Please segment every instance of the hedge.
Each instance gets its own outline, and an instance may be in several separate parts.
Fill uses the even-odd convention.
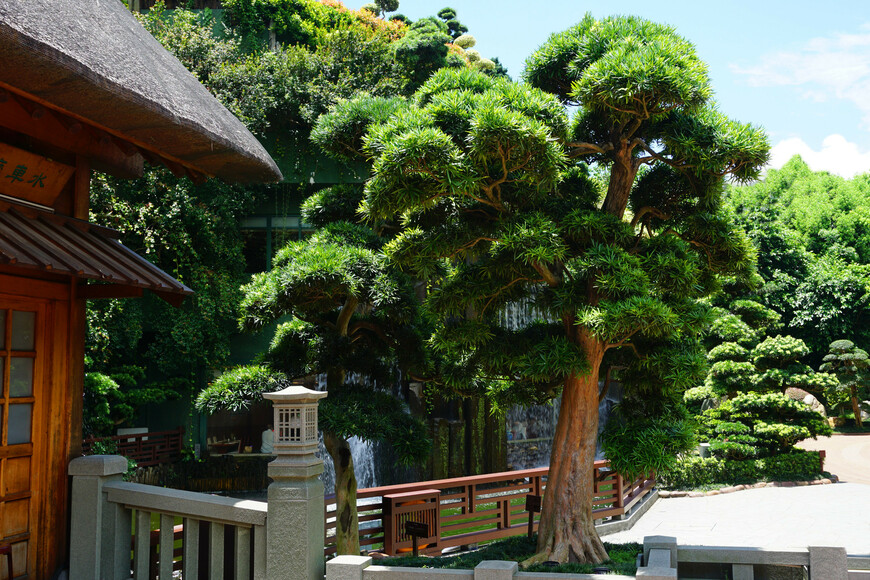
[[[713,457],[705,458],[694,456],[680,458],[672,467],[657,474],[657,480],[662,487],[673,489],[689,489],[711,484],[736,484],[751,483],[759,481],[796,480],[813,480],[821,473],[819,455],[818,451],[795,450],[794,452],[760,459],[734,460],[722,459]]]

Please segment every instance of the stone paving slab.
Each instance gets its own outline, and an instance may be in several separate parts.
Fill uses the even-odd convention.
[[[659,499],[630,530],[607,535],[604,539],[612,543],[641,542],[645,536],[657,535],[676,536],[679,545],[736,546],[751,546],[771,549],[804,548],[811,546],[842,546],[851,555],[870,556],[870,484],[840,483],[830,485],[750,489],[735,493],[712,496]]]
[[[798,447],[810,450],[826,450],[825,470],[835,474],[844,482],[851,483],[860,483],[870,485],[870,433],[863,434],[836,434],[831,437],[821,437],[817,439],[808,439],[799,443]]]

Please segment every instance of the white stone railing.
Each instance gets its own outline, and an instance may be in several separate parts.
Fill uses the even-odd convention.
[[[150,580],[155,572],[160,580],[173,578],[173,567],[180,568],[185,578],[198,578],[201,572],[207,572],[209,578],[224,578],[225,560],[231,561],[232,577],[238,580],[266,579],[267,553],[266,529],[268,504],[264,502],[241,500],[120,481],[120,475],[126,468],[126,459],[116,456],[91,456],[77,459],[70,463],[70,473],[73,477],[72,522],[70,580],[99,578],[112,579],[129,579],[132,573],[133,580]],[[159,524],[157,533],[152,533],[152,517],[155,513]],[[232,553],[225,554],[225,545],[231,546]],[[174,547],[180,538],[180,551]]]
[[[722,567],[731,568],[725,572],[734,580],[753,580],[758,569],[766,570],[760,574],[767,578],[769,568],[780,568],[779,577],[803,577],[803,570],[808,570],[810,580],[870,580],[870,556],[848,556],[843,547],[810,547],[803,549],[774,550],[752,547],[678,546],[675,538],[666,536],[651,536],[644,539],[644,565],[638,569],[637,578],[653,580],[678,579],[678,570],[687,577],[697,578],[712,577],[705,574],[715,572],[712,568]],[[783,575],[788,568],[793,568],[794,576]]]
[[[113,511],[121,520],[114,529],[125,531],[114,539],[116,544],[130,544],[130,518],[135,522],[132,569],[136,580],[150,578],[149,570],[152,547],[150,542],[152,515],[159,515],[159,534],[157,560],[159,579],[171,579],[175,557],[176,519],[181,519],[182,550],[181,569],[184,577],[197,578],[201,567],[210,571],[216,568],[225,569],[225,543],[227,532],[233,535],[231,561],[235,579],[248,580],[253,572],[253,578],[265,578],[266,560],[266,526],[267,504],[263,502],[228,498],[125,482],[114,482],[103,485],[107,501],[122,508]],[[206,563],[199,561],[203,553],[207,559]],[[203,539],[207,546],[199,545]]]
[[[792,578],[804,578],[804,570],[809,571],[809,580],[870,580],[870,556],[847,556],[843,548],[823,547],[789,550],[767,550],[758,548],[730,547],[678,546],[674,537],[651,536],[644,539],[643,566],[639,567],[635,578],[648,580],[675,580],[679,578],[721,578],[725,566],[725,577],[735,580],[754,580],[757,566],[761,577]],[[594,580],[629,579],[625,576],[588,574],[570,574],[547,572],[519,572],[517,562],[483,561],[473,570],[392,567],[373,565],[371,557],[353,556],[339,556],[326,563],[326,580]],[[776,568],[775,576],[771,576],[771,570],[765,566]],[[695,569],[683,569],[694,565]]]

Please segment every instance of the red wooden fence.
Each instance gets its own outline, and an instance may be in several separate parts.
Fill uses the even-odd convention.
[[[438,553],[447,547],[464,545],[528,533],[528,514],[525,510],[525,495],[541,495],[546,487],[548,468],[533,469],[357,490],[361,547],[382,550],[392,555],[411,542],[404,535],[403,522],[412,519],[429,523],[432,501],[437,503],[438,518],[429,527],[435,532],[423,552]],[[652,475],[628,481],[609,469],[607,461],[596,461],[591,475],[594,483],[593,518],[602,519],[624,515],[653,488],[655,481]],[[334,496],[326,497],[326,531],[325,554],[335,554],[335,515]],[[415,509],[420,512],[415,518]]]
[[[174,430],[148,433],[119,435],[106,437],[87,438],[83,441],[82,452],[86,455],[90,454],[94,444],[98,442],[114,441],[117,446],[116,454],[135,460],[140,467],[146,467],[166,463],[180,459],[183,442],[184,427],[179,427]]]

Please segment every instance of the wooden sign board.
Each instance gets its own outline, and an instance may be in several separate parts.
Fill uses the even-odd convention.
[[[405,524],[405,533],[410,536],[415,537],[424,537],[424,538],[429,536],[429,528],[428,524],[419,522],[411,521],[406,521]]]
[[[14,147],[4,143],[0,143],[0,193],[16,198],[51,207],[75,171],[74,168]]]

